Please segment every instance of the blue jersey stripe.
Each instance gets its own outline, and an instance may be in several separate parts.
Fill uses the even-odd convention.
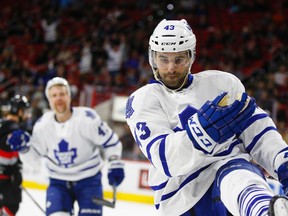
[[[243,131],[256,121],[270,116],[267,115],[269,114],[263,113],[259,114],[257,114],[253,116],[249,119],[247,121],[245,125],[245,126],[242,131]]]
[[[168,182],[167,180],[166,182],[159,184],[161,185],[153,186],[149,186],[155,191],[160,190],[166,187],[166,186]]]
[[[150,162],[153,164],[153,162],[150,150],[153,144],[159,140],[165,138],[167,138],[165,137],[169,134],[162,134],[158,136],[153,139],[152,140],[146,147],[147,156]]]
[[[103,144],[104,148],[108,148],[116,145],[119,144],[120,140],[118,140],[114,143],[112,143],[108,145],[108,144],[107,142],[104,146]]]
[[[198,177],[203,170],[207,169],[210,165],[206,165],[208,166],[202,168],[188,176],[179,186],[178,189],[175,190],[167,194],[162,195],[161,200],[162,201],[164,201],[172,197],[173,196],[185,186],[190,182]]]
[[[100,162],[99,162],[94,165],[89,166],[91,167],[86,167],[78,171],[81,172],[85,171],[91,169],[92,169],[99,166],[100,164]],[[49,167],[47,168],[50,172],[62,174],[60,170],[60,172],[56,170],[52,169]]]
[[[277,131],[277,129],[275,127],[271,126],[266,128],[265,128],[262,132],[255,136],[250,144],[246,147],[246,151],[250,154],[251,151],[257,143],[260,138],[266,133],[269,131],[273,130]]]
[[[165,139],[164,137],[160,143],[159,148],[159,154],[162,165],[164,171],[167,176],[172,177],[172,176],[169,170],[165,154],[165,150],[166,136]]]
[[[241,141],[237,139],[238,140],[236,140],[230,144],[229,148],[224,151],[221,152],[214,155],[215,156],[225,156],[230,154],[234,148],[236,146],[241,143],[242,143]]]
[[[112,138],[114,134],[114,132],[113,132],[106,142],[102,144],[103,146],[107,145],[107,144]]]

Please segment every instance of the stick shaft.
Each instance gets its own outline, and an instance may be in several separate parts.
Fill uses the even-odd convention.
[[[28,196],[39,209],[45,214],[45,211],[34,198],[28,191],[26,188],[22,187],[22,189]]]
[[[106,207],[114,208],[116,203],[116,186],[113,186],[113,201],[111,202],[107,200],[98,198],[97,197],[93,197],[92,200],[95,204],[103,206],[108,206]]]

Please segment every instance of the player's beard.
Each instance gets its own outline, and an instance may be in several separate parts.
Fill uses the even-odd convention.
[[[69,108],[66,103],[61,103],[59,104],[55,104],[54,107],[55,112],[59,114],[63,114],[66,113]]]
[[[165,74],[161,77],[162,79],[162,81],[168,88],[173,89],[177,89],[181,87],[185,81],[187,74],[188,73],[176,72],[172,72],[174,73]]]

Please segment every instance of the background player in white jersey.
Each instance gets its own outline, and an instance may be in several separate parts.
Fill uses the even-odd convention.
[[[35,124],[33,128],[32,136],[21,130],[13,132],[8,141],[12,149],[20,151],[20,159],[24,162],[33,161],[40,156],[46,157],[48,159],[46,164],[48,169],[50,180],[46,200],[46,215],[57,216],[67,216],[72,214],[74,201],[78,201],[79,211],[77,215],[82,216],[91,215],[102,216],[102,207],[97,205],[92,202],[92,197],[103,198],[103,191],[101,181],[101,170],[104,165],[104,161],[101,156],[103,152],[104,159],[108,161],[108,179],[110,185],[118,186],[124,178],[123,162],[121,161],[122,145],[118,137],[105,122],[101,121],[100,117],[93,109],[86,107],[70,107],[71,99],[71,94],[68,82],[64,78],[56,77],[47,82],[45,93],[52,111],[45,113]]]
[[[22,199],[21,193],[22,193],[21,187],[22,179],[22,165],[19,159],[18,151],[12,151],[7,143],[7,138],[12,132],[21,128],[21,123],[23,123],[27,116],[27,112],[26,112],[29,107],[29,103],[26,97],[19,95],[15,95],[10,99],[9,104],[9,110],[7,115],[0,119],[0,215],[12,216],[16,215],[19,208],[20,203]]]
[[[288,147],[278,132],[271,118],[261,108],[256,105],[255,99],[248,96],[241,81],[230,73],[213,70],[204,71],[196,74],[190,74],[190,69],[195,57],[196,38],[186,20],[163,20],[158,24],[150,38],[149,45],[149,60],[154,73],[155,81],[135,91],[128,99],[126,110],[126,119],[137,144],[152,164],[149,173],[149,184],[155,192],[155,206],[161,216],[224,215],[248,216],[273,215],[288,215],[288,202],[286,196],[275,196],[266,181],[263,172],[254,164],[249,161],[253,159],[267,170],[274,177],[280,180],[287,194],[288,182]]]

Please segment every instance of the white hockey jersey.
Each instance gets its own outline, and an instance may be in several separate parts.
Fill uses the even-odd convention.
[[[117,134],[113,132],[111,128],[105,122],[101,121],[100,117],[93,109],[86,107],[73,107],[72,117],[64,123],[60,123],[55,120],[54,112],[50,111],[46,113],[38,120],[34,126],[31,138],[29,142],[30,150],[26,153],[20,154],[20,159],[31,163],[41,156],[47,157],[46,163],[49,173],[49,177],[62,180],[73,181],[77,181],[94,175],[100,171],[104,164],[104,162],[100,154],[101,151],[106,159],[113,155],[121,157],[122,149],[122,144],[119,139]]]
[[[245,91],[244,87],[238,78],[229,73],[213,70],[209,70],[189,76],[189,81],[183,90],[175,92],[168,90],[165,86],[158,82],[150,83],[134,92],[128,99],[126,110],[126,119],[132,133],[139,147],[152,164],[149,173],[149,184],[155,193],[155,204],[160,216],[174,216],[182,214],[192,208],[200,199],[208,189],[214,180],[215,175],[218,169],[229,160],[237,158],[243,158],[249,160],[253,159],[268,170],[270,174],[276,177],[274,169],[273,161],[278,152],[287,146],[278,132],[273,122],[267,114],[261,108],[257,108],[244,130],[239,137],[234,137],[222,144],[217,145],[212,155],[206,155],[201,151],[195,149],[187,134],[185,128],[188,118],[192,116],[207,100],[212,100],[217,96],[223,92],[228,92],[230,96],[229,103],[232,103],[236,99],[237,94]]]

